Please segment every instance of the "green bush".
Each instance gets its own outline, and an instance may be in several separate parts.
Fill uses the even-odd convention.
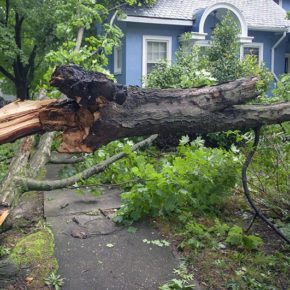
[[[227,244],[240,248],[244,248],[248,250],[257,250],[263,243],[262,239],[260,237],[253,235],[248,235],[244,234],[243,229],[236,225],[229,230],[228,235],[225,241]]]
[[[209,149],[200,144],[196,145],[199,140],[191,144],[181,144],[178,148],[177,154],[172,154],[162,158],[155,164],[146,163],[144,157],[133,154],[130,157],[132,167],[130,173],[131,179],[139,180],[130,190],[122,195],[123,205],[116,218],[116,221],[136,221],[148,215],[155,217],[160,216],[168,216],[185,211],[200,213],[210,212],[216,212],[223,205],[224,199],[228,196],[235,185],[239,174],[240,162],[239,158],[234,154],[221,149]]]
[[[209,67],[210,71],[215,79],[219,82],[224,82],[236,79],[242,75],[242,69],[241,64],[238,57],[239,53],[239,49],[240,45],[238,41],[238,35],[240,30],[236,22],[233,17],[228,13],[222,20],[215,28],[212,33],[210,44],[211,44],[207,52],[209,62],[210,66]]]
[[[216,80],[212,77],[208,70],[206,69],[207,65],[206,59],[200,56],[200,47],[195,47],[188,53],[182,47],[176,54],[176,62],[170,66],[166,61],[162,61],[159,65],[158,63],[155,68],[144,80],[146,87],[151,88],[189,88],[215,84]]]

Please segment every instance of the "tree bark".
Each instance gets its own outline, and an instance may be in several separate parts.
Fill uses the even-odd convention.
[[[39,132],[50,131],[63,131],[63,142],[60,147],[60,152],[92,152],[101,146],[119,138],[150,135],[154,134],[190,131],[199,134],[222,131],[232,129],[244,129],[253,128],[260,125],[279,123],[290,120],[290,102],[271,105],[242,105],[258,96],[256,89],[257,78],[239,80],[215,86],[190,89],[144,89],[137,87],[128,87],[116,84],[100,73],[86,72],[76,65],[69,65],[58,68],[54,73],[50,83],[68,96],[68,100],[53,100],[18,102],[10,104],[0,110],[0,144],[12,141],[18,138]]]
[[[20,189],[16,187],[14,183],[15,177],[18,176],[24,175],[27,165],[29,161],[30,153],[33,146],[33,142],[34,138],[31,136],[23,139],[14,158],[12,160],[9,167],[8,173],[1,185],[0,189],[1,197],[0,201],[0,205],[7,205],[11,206],[13,202],[18,195]]]

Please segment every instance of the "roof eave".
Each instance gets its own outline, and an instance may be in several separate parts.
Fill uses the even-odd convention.
[[[274,27],[258,26],[248,26],[248,29],[251,30],[259,31],[272,32],[282,32],[289,31],[290,27]]]
[[[193,24],[193,20],[177,19],[162,18],[150,17],[132,16],[128,15],[127,17],[123,19],[119,19],[119,21],[128,22],[139,23],[154,24],[173,25],[188,26],[192,26]]]

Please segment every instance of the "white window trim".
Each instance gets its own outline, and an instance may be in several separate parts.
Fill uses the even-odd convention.
[[[114,74],[117,75],[121,74],[122,72],[122,47],[120,46],[118,47],[114,46]],[[117,56],[118,58],[118,53],[117,49],[121,49],[121,67],[118,67],[118,61]]]
[[[144,78],[147,74],[147,42],[150,41],[163,42],[167,42],[168,46],[167,44],[168,51],[167,49],[167,60],[171,65],[172,59],[172,37],[164,36],[148,35],[144,35],[143,38],[143,43],[142,62],[142,75]]]
[[[244,48],[246,47],[250,47],[259,48],[260,52],[259,53],[259,63],[261,64],[263,61],[264,48],[264,44],[262,43],[258,43],[254,42],[249,44],[244,44],[240,46],[240,59],[242,60],[244,57]]]

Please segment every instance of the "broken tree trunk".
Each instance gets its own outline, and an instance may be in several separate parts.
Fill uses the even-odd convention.
[[[0,110],[0,144],[12,141],[18,138],[39,132],[52,131],[63,131],[63,142],[60,147],[60,152],[91,152],[103,145],[120,138],[135,136],[142,136],[160,133],[167,133],[189,131],[200,134],[235,129],[243,129],[252,128],[260,125],[278,123],[290,120],[290,102],[268,105],[244,105],[247,101],[255,99],[258,95],[256,88],[257,78],[239,80],[215,86],[190,89],[144,89],[137,87],[128,87],[116,84],[100,73],[85,72],[80,67],[73,65],[59,67],[54,73],[50,83],[68,96],[68,100],[51,100],[18,102],[10,104]]]

